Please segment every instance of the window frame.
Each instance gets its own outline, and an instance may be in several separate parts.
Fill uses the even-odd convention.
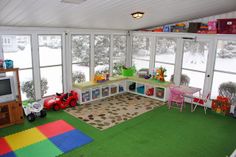
[[[2,55],[0,52],[0,57],[3,57],[4,59],[4,54],[2,42],[2,37],[5,36],[11,35],[14,36],[29,36],[30,38],[29,42],[30,40],[31,50],[30,48],[31,54],[31,67],[23,68],[19,68],[19,74],[22,71],[31,70],[32,72],[32,81],[35,82],[34,69],[33,64],[34,66],[33,53],[33,45],[32,34],[30,33],[22,33],[18,32],[10,33],[7,32],[3,33],[0,32],[0,49],[2,49]],[[34,94],[36,90],[35,84],[34,82],[34,88],[35,86]],[[21,90],[20,88],[20,92],[22,92]],[[22,93],[21,94],[22,96]]]
[[[40,90],[39,94],[40,93],[41,94],[41,69],[43,69],[55,67],[61,67],[62,73],[62,83],[61,81],[62,88],[62,92],[66,91],[65,90],[66,85],[65,84],[66,80],[64,80],[65,73],[63,72],[65,72],[64,68],[65,70],[64,61],[64,55],[65,57],[64,52],[65,52],[64,47],[64,38],[63,34],[57,33],[39,33],[41,34],[37,34],[37,44],[38,60],[38,67],[39,79],[38,77],[39,85],[40,85],[38,89],[36,90]],[[42,66],[40,64],[40,53],[39,46],[40,48],[39,43],[39,36],[45,37],[46,36],[60,36],[61,38],[61,51],[60,56],[61,54],[61,64],[50,65],[46,65]],[[45,98],[53,96],[51,95],[49,95],[41,97],[41,95],[40,96],[41,98]]]

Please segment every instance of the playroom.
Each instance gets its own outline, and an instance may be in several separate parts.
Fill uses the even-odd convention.
[[[172,156],[183,157],[220,157],[224,156],[236,157],[236,69],[236,0],[230,0],[187,0],[144,0],[117,0],[0,0],[0,157],[54,157],[58,156],[67,157],[122,157],[126,156],[131,157],[168,157]]]

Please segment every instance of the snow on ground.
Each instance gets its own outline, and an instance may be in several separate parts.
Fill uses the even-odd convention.
[[[64,92],[63,91],[62,82],[62,67],[60,66],[55,66],[57,67],[41,68],[40,73],[41,71],[40,75],[41,73],[41,78],[46,78],[48,82],[48,87],[49,87],[46,94],[44,96],[54,95],[57,93],[55,92],[60,93]]]
[[[158,54],[155,56],[155,60],[157,61],[169,63],[175,63],[175,54],[174,53],[172,54],[168,53],[170,54]]]
[[[18,49],[18,51],[16,52],[4,53],[4,59],[10,59],[14,61],[14,67],[26,68],[30,68],[32,67],[32,63],[31,58],[32,60],[31,53],[31,48],[30,44],[27,44],[26,47],[22,51]]]
[[[202,55],[199,53],[192,53],[189,51],[190,52],[185,52],[183,58],[183,68],[191,69],[195,70],[204,71],[206,70],[207,61],[208,51],[205,51],[204,55]]]
[[[86,81],[89,81],[90,79],[90,72],[89,67],[83,66],[81,66],[77,64],[73,64],[72,67],[72,71],[73,73],[78,72],[80,72],[84,74],[85,76]]]
[[[232,58],[218,58],[217,56],[215,64],[215,69],[217,70],[228,71],[232,72],[236,72],[236,67],[235,69],[236,65],[236,57]]]
[[[44,47],[40,47],[39,50],[40,62],[40,66],[56,65],[61,64],[62,64],[62,55],[61,48],[53,49],[54,48]]]

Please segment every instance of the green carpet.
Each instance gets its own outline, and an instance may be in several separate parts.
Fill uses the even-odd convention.
[[[207,115],[205,115],[203,109],[199,108],[193,113],[191,113],[189,107],[185,108],[182,113],[175,109],[168,110],[166,106],[163,106],[146,113],[108,129],[104,131],[100,131],[97,129],[62,111],[56,112],[52,111],[48,112],[48,115],[46,119],[38,119],[32,123],[26,122],[22,125],[16,125],[8,128],[0,129],[0,135],[1,137],[43,124],[60,119],[63,119],[95,140],[91,143],[81,148],[76,149],[61,156],[70,157],[122,157],[126,156],[133,157],[155,157],[159,156],[164,157],[190,157],[188,156],[197,157],[224,157],[231,154],[236,147],[236,120],[231,117],[225,117],[214,113],[208,110]]]

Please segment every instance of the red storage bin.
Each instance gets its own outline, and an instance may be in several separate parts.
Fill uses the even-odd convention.
[[[232,18],[234,19],[217,19],[217,33],[222,34],[236,34],[236,18]]]

